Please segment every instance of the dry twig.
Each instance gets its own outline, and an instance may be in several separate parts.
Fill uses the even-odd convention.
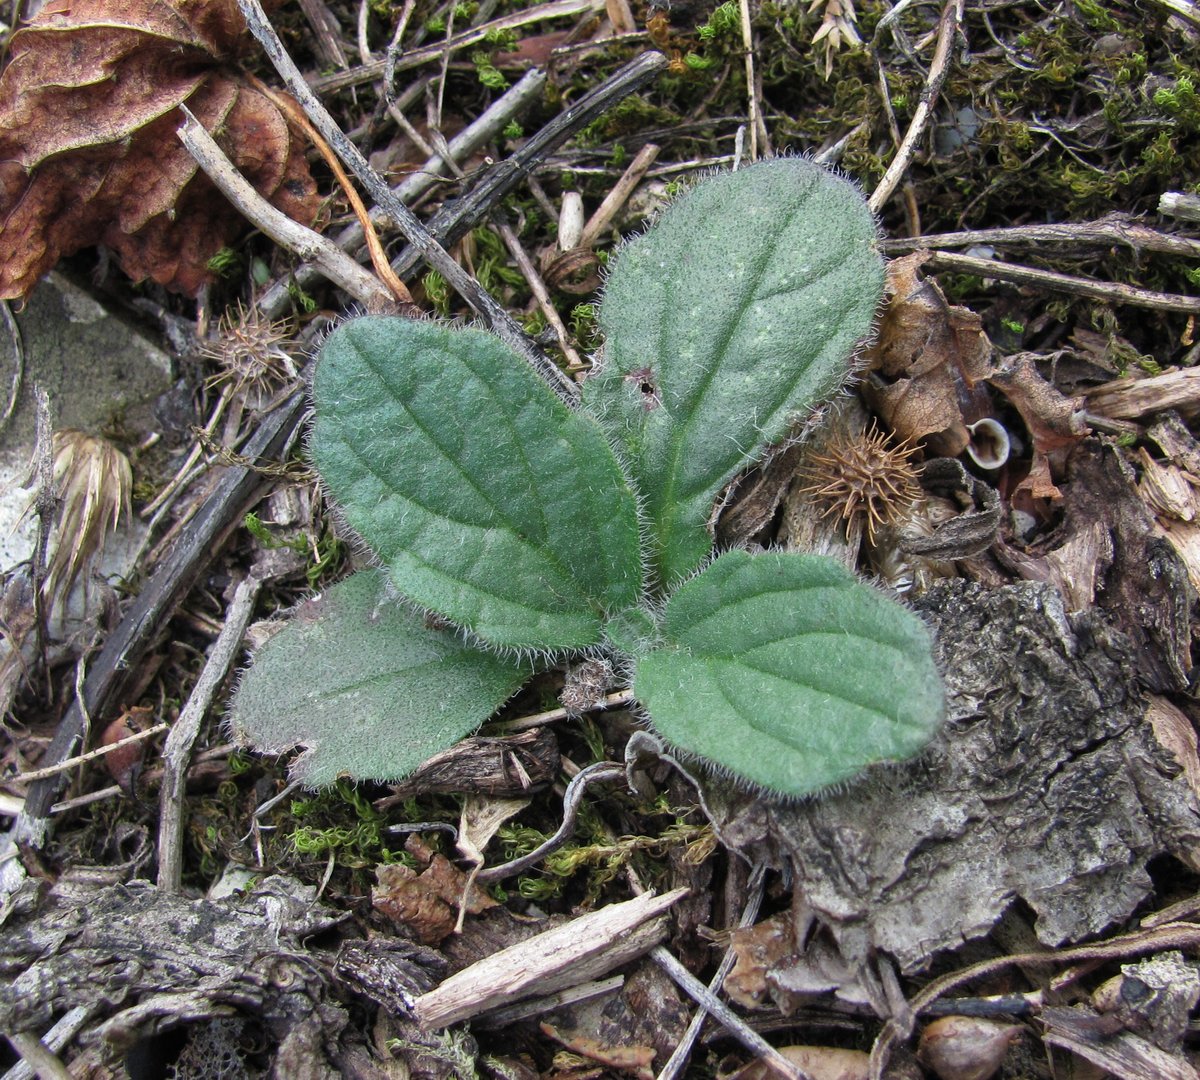
[[[964,248],[979,245],[1040,247],[1049,244],[1074,247],[1121,247],[1136,252],[1146,251],[1200,259],[1200,239],[1156,230],[1125,214],[1113,213],[1095,221],[1055,223],[984,229],[883,239],[879,248],[886,254],[893,255],[924,249]]]
[[[951,990],[965,983],[1004,971],[1011,967],[1055,966],[1094,961],[1126,960],[1141,955],[1172,949],[1190,950],[1200,946],[1200,926],[1188,923],[1171,923],[1152,929],[1114,937],[1105,942],[1042,952],[1013,954],[983,961],[933,979],[909,1003],[911,1014],[918,1017],[936,1000]],[[894,1046],[908,1034],[893,1021],[888,1021],[878,1036],[871,1052],[871,1080],[880,1080]]]
[[[567,362],[568,369],[577,370],[584,366],[582,359],[572,345],[569,335],[552,301],[544,280],[526,251],[514,229],[507,222],[497,221],[496,227],[528,285],[538,307],[549,325],[554,331]]]
[[[879,213],[893,193],[909,166],[933,114],[943,84],[948,73],[952,46],[962,27],[964,0],[948,0],[939,23],[937,41],[927,80],[905,136],[891,164],[867,202],[874,213]]]
[[[183,798],[186,786],[186,773],[191,750],[213,698],[225,679],[240,650],[263,580],[253,572],[237,586],[222,629],[213,645],[208,659],[166,741],[163,756],[163,774],[160,790],[157,885],[162,890],[174,892],[181,888],[184,826]]]
[[[603,0],[551,0],[553,1],[503,16],[472,28],[437,44],[409,50],[390,63],[385,59],[313,80],[312,88],[317,94],[328,95],[340,90],[371,82],[385,74],[390,87],[396,72],[415,68],[441,59],[446,52],[455,51],[478,44],[490,34],[549,20],[580,15],[604,7]]]
[[[572,403],[579,396],[577,387],[518,326],[506,310],[456,262],[429,231],[395,195],[354,144],[349,140],[311,89],[268,21],[258,0],[237,0],[250,30],[263,47],[290,92],[300,103],[308,117],[382,210],[389,215],[420,254],[476,312],[497,335],[528,361],[556,392]]]
[[[927,265],[934,269],[970,273],[1030,286],[1095,298],[1117,304],[1126,304],[1160,310],[1191,314],[1200,313],[1200,298],[1158,292],[1113,282],[1105,282],[978,257],[939,251],[934,251]]]
[[[293,220],[265,201],[233,166],[216,142],[185,106],[180,105],[186,120],[177,135],[208,176],[244,216],[278,244],[302,258],[312,261],[326,277],[370,309],[385,310],[393,304],[392,296],[379,280],[356,263],[331,241]]]
[[[412,1010],[421,1023],[430,1028],[442,1028],[484,1012],[536,994],[540,996],[593,979],[645,953],[666,934],[664,913],[689,891],[684,887],[658,896],[648,894],[600,909],[493,954],[465,968],[415,1000]]]
[[[676,1048],[657,1076],[656,1080],[676,1080],[686,1067],[693,1047],[700,1034],[708,1014],[707,1008],[701,1004]],[[759,862],[755,867],[747,886],[749,893],[737,925],[742,929],[752,927],[757,919],[764,893],[765,877],[765,864]],[[709,983],[708,989],[714,996],[719,994],[724,981],[736,962],[736,953],[730,945],[726,950],[716,972]]]
[[[659,154],[660,149],[655,143],[647,143],[640,149],[615,185],[614,185],[585,225],[577,245],[587,248],[593,247],[599,238],[610,225],[614,217],[625,204]]]

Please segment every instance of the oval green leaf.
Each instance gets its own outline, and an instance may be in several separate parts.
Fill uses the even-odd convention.
[[[311,445],[314,462],[343,517],[377,555],[400,594],[468,629],[490,644],[514,648],[550,649],[583,647],[598,642],[604,615],[635,603],[642,589],[638,523],[633,492],[595,420],[565,407],[520,357],[493,335],[400,318],[366,317],[344,324],[325,342],[314,381],[315,421]]]
[[[752,554],[738,550],[723,554],[669,598],[662,628],[666,645],[638,659],[634,687],[656,731],[670,743],[747,782],[780,794],[801,797],[850,778],[874,763],[907,759],[923,747],[941,725],[945,709],[943,686],[933,660],[930,634],[916,615],[859,581],[836,561],[819,556],[778,553]]]
[[[882,294],[883,266],[875,245],[877,226],[860,193],[851,183],[804,159],[782,157],[704,180],[677,200],[646,233],[622,248],[606,286],[599,319],[606,338],[602,370],[584,384],[584,400],[626,456],[649,523],[653,562],[664,587],[684,578],[700,565],[711,549],[707,525],[717,493],[738,472],[847,380],[855,343],[868,332]]]
[[[469,646],[452,632],[427,626],[424,619],[388,595],[386,580],[378,570],[356,574],[301,606],[287,624],[259,650],[250,669],[243,674],[227,720],[234,738],[267,753],[283,753],[299,745],[309,748],[293,763],[292,774],[310,787],[329,785],[344,774],[356,780],[394,781],[411,773],[423,762],[473,732],[505,702],[530,674],[529,666]]]

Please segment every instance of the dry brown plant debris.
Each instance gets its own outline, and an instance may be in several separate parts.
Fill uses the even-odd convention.
[[[218,132],[229,156],[255,188],[280,209],[307,225],[315,217],[320,200],[299,142],[278,108],[231,69],[246,29],[235,0],[133,0],[53,0],[11,41],[11,56],[0,83],[0,297],[23,297],[61,256],[100,242],[113,251],[125,272],[135,279],[150,278],[178,292],[193,293],[211,277],[207,264],[224,245],[245,228],[240,215],[216,191],[175,137],[185,103],[209,131]]]
[[[964,260],[919,253],[892,263],[892,303],[884,314],[865,393],[878,414],[878,426],[865,438],[854,482],[809,480],[807,486],[843,501],[826,500],[825,515],[853,519],[850,530],[837,522],[819,521],[831,531],[896,533],[893,509],[916,499],[916,512],[932,507],[951,515],[963,513],[964,494],[925,485],[923,491],[909,477],[919,456],[908,449],[894,451],[887,442],[919,445],[927,457],[969,455],[974,426],[981,418],[1005,424],[1013,435],[1012,461],[990,470],[968,464],[981,488],[993,497],[997,521],[1003,505],[1001,544],[990,544],[977,558],[941,557],[932,578],[960,575],[986,584],[1017,630],[1000,640],[984,624],[945,634],[965,650],[952,664],[963,704],[963,731],[953,733],[954,744],[929,772],[911,779],[892,773],[890,789],[870,795],[877,803],[895,797],[896,808],[864,815],[866,826],[853,826],[853,798],[836,798],[802,817],[808,838],[801,846],[795,823],[782,831],[781,853],[796,864],[794,906],[762,921],[733,941],[739,964],[724,991],[744,1007],[759,1010],[758,1020],[791,1025],[792,1032],[771,1034],[772,1041],[832,1041],[820,1024],[828,1022],[855,1032],[862,1046],[892,1009],[879,1046],[908,1040],[914,1050],[919,1042],[925,1068],[952,1076],[992,1075],[1007,1051],[1006,1075],[1049,1075],[1041,1060],[1026,1073],[1017,1073],[1010,1042],[1033,1043],[1030,1034],[1042,1034],[1047,1046],[1067,1047],[1099,1068],[1146,1061],[1162,1066],[1158,1075],[1188,1075],[1184,1054],[1174,1042],[1167,1050],[1153,1047],[1152,1029],[1139,1031],[1128,1002],[1108,1007],[1090,988],[1085,965],[1134,959],[1152,949],[1157,964],[1165,948],[1196,952],[1196,927],[1175,923],[1172,933],[1114,939],[1110,944],[1075,948],[1049,942],[1075,940],[1081,932],[1112,933],[1134,900],[1151,900],[1150,885],[1160,886],[1165,850],[1187,862],[1199,773],[1193,722],[1183,685],[1188,672],[1190,616],[1194,614],[1180,567],[1200,586],[1199,459],[1194,441],[1181,423],[1176,444],[1147,452],[1145,430],[1167,408],[1178,408],[1189,423],[1195,419],[1198,392],[1192,325],[1154,339],[1152,329],[1180,325],[1192,299],[1161,291],[1186,292],[1169,275],[1148,273],[1144,283],[1153,289],[1134,289],[1121,281],[1100,281],[1113,274],[1112,252],[1132,252],[1137,265],[1148,251],[1193,259],[1198,242],[1179,233],[1158,233],[1132,218],[1109,223],[1105,231],[1059,220],[1056,225],[1036,225],[1044,216],[1078,216],[1078,206],[1088,206],[1087,214],[1107,212],[1095,209],[1085,184],[1101,184],[1086,171],[1081,179],[1060,168],[1041,168],[1060,153],[1054,138],[1107,168],[1112,159],[1080,143],[1073,125],[1083,125],[1105,40],[1094,34],[1097,55],[1091,57],[1090,82],[1073,100],[1078,113],[1048,119],[1026,148],[1013,134],[1025,120],[1011,117],[1012,132],[987,125],[1011,122],[992,107],[991,91],[981,92],[960,62],[971,55],[975,69],[1009,66],[1018,74],[1000,72],[994,78],[1024,79],[1031,95],[1054,79],[1055,48],[1065,51],[1073,44],[1057,32],[1063,24],[1089,26],[1082,2],[1049,12],[1011,5],[968,5],[955,48],[947,53],[949,76],[941,99],[929,105],[928,138],[915,139],[912,158],[900,158],[895,200],[890,190],[879,197],[892,236],[890,251],[992,245],[1003,250],[1023,239],[1039,269],[1011,265],[973,250]],[[176,106],[182,102],[216,117],[228,105],[221,138],[228,157],[249,174],[302,174],[286,122],[222,65],[236,54],[241,19],[231,1],[175,0],[143,11],[138,0],[119,34],[110,0],[55,0],[40,21],[13,41],[14,73],[0,81],[0,106],[21,94],[15,81],[25,64],[27,119],[56,118],[27,149],[24,143],[0,166],[0,194],[16,192],[2,235],[20,250],[32,238],[20,265],[0,266],[0,282],[17,294],[59,255],[93,241],[109,244],[134,275],[145,274],[187,291],[207,277],[205,252],[215,249],[218,228],[225,237],[242,225],[199,176],[177,184],[192,162],[173,156],[174,165],[163,164],[167,151],[175,152]],[[690,71],[681,58],[671,74],[678,80],[675,99],[659,88],[645,91],[643,127],[661,101],[683,102],[697,123],[725,123],[719,116],[728,97],[740,123],[748,95],[764,118],[774,144],[817,147],[826,134],[842,140],[843,166],[867,185],[899,157],[878,115],[854,102],[872,101],[877,75],[900,120],[896,136],[910,116],[936,29],[936,11],[900,4],[890,23],[900,43],[892,50],[876,37],[875,56],[847,47],[859,44],[853,0],[814,0],[801,24],[800,47],[771,64],[767,8],[752,7],[760,84],[748,91],[741,81],[742,52],[730,45],[706,57],[721,67]],[[854,952],[863,933],[885,943],[873,955],[907,958],[913,965],[932,959],[942,970],[964,963],[951,949],[959,947],[967,915],[975,915],[972,932],[988,927],[1014,889],[1026,897],[1044,925],[1044,947],[1023,956],[1005,956],[989,974],[1022,966],[1004,979],[1022,989],[1007,996],[1013,1016],[1035,1017],[1043,1029],[972,1018],[964,1025],[957,1014],[939,1022],[925,1011],[938,994],[979,978],[971,992],[996,991],[1000,981],[969,967],[915,992],[913,982],[895,983],[882,995],[869,967],[857,969]],[[371,973],[390,974],[381,959],[388,950],[434,956],[399,936],[407,932],[434,941],[453,930],[454,917],[468,881],[449,860],[422,852],[428,870],[382,870],[371,908],[361,881],[356,896],[345,881],[355,872],[339,858],[328,859],[330,895],[358,908],[368,941],[344,941],[338,965],[353,968],[356,953],[369,954],[355,974],[363,984]],[[375,809],[400,817],[403,801],[417,796],[424,805],[436,792],[461,792],[469,782],[490,794],[511,794],[515,778],[550,785],[559,775],[560,753],[573,754],[574,727],[555,726],[563,745],[546,729],[537,748],[502,746],[493,737],[480,737],[446,755]],[[1010,672],[971,679],[981,653],[1007,658],[1016,642],[1045,668],[1099,673],[1078,689],[1077,697],[1102,692],[1104,706],[1078,718],[1073,726],[1055,722],[1051,710],[1014,707],[998,719],[980,715],[999,709]],[[288,331],[270,321],[282,308],[266,308],[271,314],[259,317],[253,304],[249,323],[227,317],[211,354],[223,369],[230,394],[290,381]],[[639,121],[632,108],[622,133],[586,150],[571,150],[538,170],[532,187],[552,218],[557,169],[581,166],[577,179],[591,207],[603,198],[602,186],[621,171],[617,151],[636,153]],[[516,51],[493,54],[499,67],[510,73],[503,57],[535,52],[550,63],[551,86],[566,98],[594,73],[588,64],[612,47],[606,29],[580,22],[574,32],[556,31],[552,41],[517,40]],[[111,79],[59,90],[27,74],[34,57],[51,56],[51,28],[80,16],[75,35],[99,70],[121,76],[110,86]],[[514,1075],[587,1076],[597,1060],[618,1067],[619,1053],[640,1053],[642,1041],[602,1042],[592,1032],[553,1019],[544,1022],[543,1032],[585,1055],[598,1051],[590,1062],[551,1061],[542,1042],[537,1070],[525,1063]],[[1138,371],[1104,366],[1110,359],[1060,347],[1076,339],[1088,317],[1105,332],[1097,335],[1110,342],[1119,333],[1135,336],[1139,349],[1180,367],[1142,378]],[[781,498],[795,479],[795,458],[763,468],[752,521],[736,542],[778,542],[772,534]],[[936,825],[912,824],[914,844],[897,872],[891,864],[875,866],[871,856],[886,862],[881,834],[901,830],[934,801],[936,789],[961,774],[965,810],[927,815]],[[387,64],[401,71],[438,60],[443,43],[419,44],[410,30],[403,52],[383,60],[363,54],[364,67],[322,78],[316,84],[364,83]],[[725,151],[721,146],[690,142],[680,151],[679,132],[654,131],[654,145],[663,144],[650,185],[672,178],[689,155],[697,158],[687,168],[709,166]],[[1032,209],[1033,224],[1021,213],[1002,214],[1016,204],[999,198],[1010,186],[1032,191],[1034,180],[1071,183],[1073,206]],[[811,1077],[824,1066],[846,1070],[843,1075],[868,1075],[862,1053],[846,1054],[829,1046],[788,1047],[782,1052]],[[738,856],[720,853],[698,873],[697,901],[709,903],[707,925],[727,926],[711,877],[724,871],[737,881]],[[1153,30],[1139,30],[1121,3],[1113,7],[1120,26],[1106,47],[1146,46],[1153,79],[1157,72],[1153,36],[1165,32],[1157,23]],[[1102,849],[1106,859],[1115,844],[1117,862],[1097,868],[1095,858],[1082,870],[1067,864],[1079,838],[1112,831],[1130,850],[1112,840]],[[449,116],[460,109],[456,96],[467,84],[480,99],[486,96],[465,64],[445,64],[437,86]],[[987,117],[981,131],[957,150],[937,149],[950,117],[957,123],[957,110]],[[827,895],[842,887],[836,868],[868,868],[890,891],[880,899],[848,886],[834,904]],[[1090,244],[1099,253],[1095,264],[1066,275],[1040,270],[1066,247]],[[901,454],[893,463],[900,474],[888,497],[878,502],[868,474],[880,467],[874,455]],[[548,273],[543,315],[557,308],[569,326],[566,313],[582,298]],[[991,840],[975,849],[971,830],[1006,813],[994,837],[1045,828],[1033,842]],[[850,104],[833,107],[795,102],[836,72],[834,84]],[[1053,981],[1069,1008],[1048,1007],[1037,987],[1053,965],[1080,964]],[[945,609],[959,603],[965,613],[984,611],[984,601],[939,585],[933,603]],[[504,908],[467,921],[465,937],[484,940],[490,924],[521,905],[510,898]],[[538,5],[504,17],[507,27],[585,5]],[[977,186],[978,193],[958,199],[944,196],[965,191],[965,161],[984,162],[991,171]],[[849,559],[895,587],[896,581],[875,564],[870,544],[860,552],[856,541]],[[1013,782],[984,808],[973,802],[996,772]],[[367,96],[329,103],[348,130]],[[912,911],[888,918],[887,908],[904,907],[896,897],[923,874],[920,893],[912,899]],[[153,40],[155,18],[175,22],[170,56]],[[1112,306],[1126,302],[1144,303],[1154,315],[1138,330],[1133,318]],[[596,722],[610,749],[628,734],[623,721]],[[1007,850],[1036,852],[1037,868],[1000,864]],[[928,928],[938,917],[953,923],[939,938],[947,943],[936,959]],[[1010,665],[1023,679],[1019,694],[1029,694],[1030,672],[1039,666],[1019,655]],[[1031,761],[1055,756],[1042,786],[1030,785]],[[257,143],[264,155],[257,159],[247,132],[288,135],[286,151],[265,137]],[[1178,92],[1165,83],[1130,84],[1138,102],[1164,90]],[[359,20],[391,35],[392,26],[374,27],[381,19],[380,5],[363,5]],[[887,941],[897,926],[928,931],[924,941]],[[477,41],[488,26],[453,27],[453,42]],[[403,1001],[380,1007],[380,1031],[403,1015]],[[1137,206],[1122,193],[1111,204],[1123,210],[1141,210],[1155,181],[1148,181]],[[991,903],[980,899],[980,884],[990,872],[1002,877]],[[1149,682],[1160,692],[1143,718],[1134,706]],[[608,800],[596,802],[596,814],[616,822],[627,814]],[[101,125],[73,144],[64,135],[70,123]],[[1014,744],[996,748],[1006,723],[1023,723]],[[683,955],[692,925],[679,926],[671,948]],[[688,33],[682,4],[671,15],[679,41]],[[902,194],[912,237],[896,236]],[[510,231],[534,252],[540,242],[520,225]],[[1123,668],[1119,678],[1109,668],[1121,657],[1140,669],[1136,679]],[[1005,322],[1022,324],[1019,343],[1003,342]],[[943,232],[961,225],[1004,223],[1005,229]],[[1055,587],[1006,587],[1013,577],[1049,582]],[[1023,512],[1037,528],[1017,536],[1013,520]],[[17,146],[0,110],[0,146]],[[770,1075],[760,1063],[735,1074],[744,1080]],[[1129,707],[1114,719],[1111,697],[1125,693]],[[415,4],[404,5],[415,29],[427,13]],[[1024,625],[1040,610],[1054,614],[1045,627]],[[464,936],[447,936],[439,945],[451,957]],[[201,205],[211,207],[203,236],[195,229]],[[1082,381],[1068,378],[1074,364],[1094,366]],[[972,946],[1006,951],[997,935]],[[1179,557],[1173,561],[1164,543],[1153,542],[1152,523]],[[1200,908],[1193,895],[1180,918],[1194,918]],[[94,183],[96,189],[68,205],[81,184]],[[994,996],[969,999],[980,1008],[1000,1005]],[[314,871],[299,860],[286,864],[302,877]],[[1085,752],[1071,742],[1081,730],[1090,734]],[[1028,77],[1020,72],[1032,55],[1040,69]],[[609,5],[630,34],[623,4]],[[735,835],[725,834],[731,852],[746,848]],[[1014,146],[1029,158],[1025,164],[1011,165]],[[1174,872],[1184,893],[1190,888],[1186,870]],[[268,198],[287,199],[287,191],[260,188]],[[941,234],[921,237],[921,218]],[[469,115],[477,103],[469,92],[461,111]],[[1098,715],[1109,716],[1109,727],[1093,732]],[[661,1053],[652,1064],[674,1078]],[[969,868],[947,885],[948,868]],[[977,760],[985,776],[976,775],[963,763]],[[281,847],[268,848],[265,864],[271,866]],[[1191,962],[1185,960],[1180,979],[1192,980]],[[253,766],[264,787],[269,766]],[[582,348],[580,332],[560,336]],[[428,1075],[449,1076],[448,1068],[431,1066]],[[504,297],[506,305],[520,306],[519,292]],[[909,1059],[910,1071],[893,1075],[918,1076],[916,1060]],[[660,11],[647,28],[670,21]],[[84,511],[85,520],[99,521],[99,510]],[[931,270],[958,271],[944,274],[938,286]],[[1186,1018],[1194,1002],[1170,1017]],[[276,1071],[286,1066],[287,1054],[279,1053]],[[370,149],[382,155],[385,149],[377,138]],[[646,23],[636,6],[633,26]],[[473,1036],[462,1034],[470,1058]],[[843,926],[836,913],[852,911]],[[906,512],[902,528],[907,533],[912,520]],[[305,942],[308,958],[320,952]],[[1129,120],[1129,132],[1146,118]],[[131,807],[114,810],[114,817],[131,812]],[[298,201],[310,209],[311,194]]]

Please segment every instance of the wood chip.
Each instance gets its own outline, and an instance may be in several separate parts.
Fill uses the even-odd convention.
[[[483,959],[456,974],[414,1001],[414,1012],[419,1021],[428,1028],[442,1028],[484,1012],[536,994],[544,995],[600,976],[649,950],[666,936],[668,922],[660,916],[687,893],[687,889],[677,889],[657,897],[649,894],[593,912]]]

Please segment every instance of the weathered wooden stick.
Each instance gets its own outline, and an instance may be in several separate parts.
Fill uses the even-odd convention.
[[[543,996],[599,977],[652,949],[667,933],[666,919],[659,917],[689,891],[683,887],[659,896],[648,894],[591,913],[498,952],[453,975],[414,1002],[414,1014],[428,1028],[443,1028],[481,1013],[534,995]]]

